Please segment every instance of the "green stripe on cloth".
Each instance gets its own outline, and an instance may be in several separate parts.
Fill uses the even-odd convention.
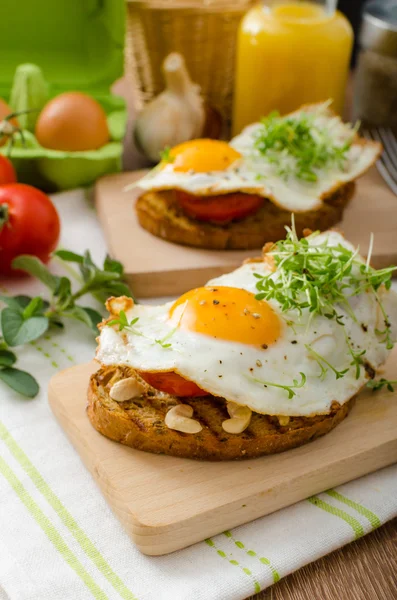
[[[255,593],[260,593],[261,589],[259,582],[255,579],[250,569],[241,565],[237,560],[231,559],[227,556],[225,552],[217,547],[212,539],[208,538],[209,539],[205,539],[205,543],[216,551],[217,555],[229,562],[229,564],[237,567],[246,575],[252,580],[254,587]]]
[[[272,574],[273,580],[275,584],[280,580],[280,576],[277,570],[274,568],[269,559],[259,556],[259,554],[253,550],[246,550],[244,543],[234,538],[232,532],[228,531],[224,531],[224,535],[233,541],[237,548],[242,550],[249,556],[256,558],[260,562],[268,566]]]
[[[355,540],[364,535],[364,530],[362,526],[359,521],[344,511],[329,504],[322,500],[317,496],[313,496],[307,499],[310,503],[327,512],[344,520],[348,524],[350,525],[355,535]]]
[[[331,497],[332,497],[350,507],[354,509],[360,514],[368,519],[373,529],[375,529],[381,526],[381,521],[377,515],[362,505],[356,502],[345,496],[333,489],[331,489],[324,492]]]
[[[70,550],[65,541],[40,508],[3,458],[0,455],[0,474],[2,474],[21,501],[51,542],[59,552],[62,557],[82,580],[90,591],[94,598],[98,600],[110,600],[105,593],[96,583],[88,573],[73,552]]]
[[[45,340],[50,342],[52,347],[60,352],[65,356],[67,360],[73,364],[77,364],[74,358],[70,355],[66,349],[56,342],[52,341],[51,335],[45,335],[44,338]]]
[[[67,527],[86,554],[113,587],[124,600],[137,600],[133,593],[130,591],[119,577],[112,569],[101,553],[81,528],[70,513],[50,487],[38,470],[33,464],[8,430],[4,424],[0,420],[0,439],[2,439],[11,453],[21,466],[30,478],[38,490],[44,497],[60,518],[63,524]]]
[[[51,366],[56,369],[60,368],[59,364],[54,360],[50,353],[45,350],[42,346],[37,343],[37,341],[32,341],[28,343],[38,352],[43,356],[50,361]]]

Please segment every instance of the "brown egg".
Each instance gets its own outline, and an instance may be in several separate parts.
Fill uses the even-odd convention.
[[[4,100],[0,98],[0,121],[3,121],[7,116],[13,112],[13,110]],[[10,119],[10,123],[15,127],[19,128],[19,123],[17,119],[18,118],[13,117],[15,118]],[[0,146],[4,145],[6,142],[8,138],[9,137],[5,135],[0,137]]]
[[[109,133],[107,123],[106,114],[98,102],[86,94],[79,92],[67,92],[57,96],[47,103],[41,112],[36,124],[35,133],[37,140],[43,147],[57,150],[70,151],[76,151],[95,150],[105,145],[109,140]]]

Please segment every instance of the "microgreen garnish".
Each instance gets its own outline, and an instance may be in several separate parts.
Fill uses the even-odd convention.
[[[123,281],[124,275],[122,264],[108,257],[105,258],[102,269],[94,263],[88,250],[83,256],[67,250],[59,250],[53,254],[64,270],[78,282],[72,287],[72,281],[64,275],[54,275],[36,256],[22,255],[13,260],[12,266],[29,274],[39,280],[49,291],[45,300],[40,296],[32,297],[21,295],[14,296],[0,295],[0,301],[6,306],[0,310],[0,321],[2,340],[0,337],[0,379],[23,396],[32,397],[38,393],[39,388],[35,379],[29,374],[14,367],[15,355],[9,348],[24,345],[36,340],[53,328],[64,328],[64,319],[73,319],[85,324],[94,333],[98,333],[97,325],[102,319],[102,314],[95,309],[80,304],[81,298],[87,295],[92,296],[102,305],[109,296],[131,296],[130,290]],[[78,264],[78,271],[72,267],[69,263]]]
[[[349,298],[365,291],[375,292],[380,308],[384,309],[376,293],[382,284],[386,289],[390,289],[392,273],[397,267],[390,267],[378,271],[362,263],[358,257],[358,251],[353,252],[341,245],[332,246],[327,244],[327,240],[317,245],[309,244],[318,233],[298,240],[293,224],[287,231],[286,239],[275,243],[268,253],[273,257],[278,277],[273,278],[273,273],[267,275],[253,274],[258,280],[256,286],[257,290],[256,299],[276,300],[283,312],[296,310],[300,315],[303,309],[308,309],[310,313],[336,320],[339,325],[343,325],[344,314],[336,311],[339,306],[355,320],[356,319],[349,303]],[[383,309],[387,337],[386,343],[390,343],[390,324],[387,320],[387,316]]]
[[[361,367],[364,363],[362,356],[366,353],[366,349],[356,351],[354,350],[345,330],[344,329],[346,342],[350,353],[352,357],[352,361],[349,366],[355,366],[356,371],[355,372],[355,378],[359,380],[361,372]]]
[[[378,296],[376,292],[374,292],[380,309],[382,314],[385,327],[385,329],[381,330],[376,329],[376,334],[382,336],[381,342],[385,344],[387,349],[390,350],[394,347],[391,337],[391,325],[388,319],[388,317],[381,302],[380,301]]]
[[[155,343],[159,345],[164,349],[170,348],[173,345],[170,343],[165,343],[164,340],[160,339],[156,339],[155,342]]]
[[[321,355],[312,348],[309,344],[305,344],[305,347],[315,360],[320,367],[321,371],[320,378],[322,379],[326,376],[327,369],[324,368],[323,364],[327,365],[327,367],[333,371],[335,375],[336,379],[340,379],[347,373],[349,369],[346,369],[342,371],[339,371],[333,366]]]
[[[129,332],[133,334],[150,340],[151,338],[147,336],[133,326],[139,321],[139,317],[135,317],[129,322],[125,312],[126,311],[121,310],[117,318],[115,318],[107,322],[107,326],[112,326],[117,325],[119,331],[127,330]],[[172,345],[168,340],[176,331],[177,327],[171,330],[161,339],[157,339],[153,340],[153,344],[158,344],[164,349],[169,349]]]
[[[392,349],[391,326],[380,298],[379,289],[383,286],[387,291],[391,286],[391,276],[396,267],[375,270],[371,267],[368,260],[364,264],[358,255],[358,250],[354,251],[341,245],[329,245],[327,239],[317,244],[312,243],[319,233],[314,233],[305,238],[298,239],[292,217],[292,227],[287,229],[286,239],[276,243],[268,250],[268,254],[273,257],[276,272],[264,275],[255,273],[257,293],[255,297],[259,300],[273,300],[277,302],[282,312],[287,314],[286,323],[296,326],[290,318],[292,310],[300,315],[305,308],[310,314],[310,322],[316,315],[326,317],[344,328],[347,314],[353,321],[358,322],[350,303],[349,299],[364,292],[373,293],[383,316],[384,330],[375,332],[381,337],[380,342],[385,344],[388,350]],[[359,380],[366,350],[354,349],[345,330],[346,345],[352,358],[349,367],[355,367],[355,377]],[[308,345],[305,347],[319,365],[321,370],[320,377],[324,377],[326,368],[333,371],[337,379],[343,377],[350,369],[338,370]]]
[[[257,383],[261,384],[265,387],[269,386],[284,389],[288,394],[288,398],[291,399],[296,395],[295,389],[301,388],[305,385],[306,381],[306,377],[304,373],[300,372],[301,380],[302,381],[298,381],[298,379],[293,379],[293,383],[289,385],[284,384],[279,384],[272,382],[266,381],[249,376],[246,376],[248,379]]]
[[[171,148],[168,146],[166,146],[160,153],[160,157],[162,162],[165,163],[171,163],[175,161],[175,157],[171,155]]]
[[[136,317],[129,321],[124,310],[120,310],[119,316],[117,318],[113,319],[106,324],[109,326],[118,325],[119,331],[126,329],[131,332],[137,335],[143,335],[133,327],[138,321],[140,317]]]
[[[391,392],[395,391],[393,385],[397,385],[397,380],[387,380],[383,378],[379,379],[381,380],[374,380],[372,379],[367,382],[367,387],[373,390],[374,391],[381,389],[385,387]]]
[[[161,339],[155,339],[155,344],[159,345],[164,349],[170,348],[173,345],[167,341],[171,338],[178,328],[178,325],[171,330]]]
[[[346,141],[338,142],[327,127],[319,125],[315,113],[300,112],[286,117],[281,117],[278,112],[274,112],[261,120],[261,124],[255,134],[254,146],[267,162],[275,166],[278,175],[285,178],[292,176],[310,182],[315,182],[319,179],[316,170],[334,168],[343,170],[347,158],[347,154],[356,132],[356,128],[352,129],[351,135]]]

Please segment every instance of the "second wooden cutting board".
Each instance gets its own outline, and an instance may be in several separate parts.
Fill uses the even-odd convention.
[[[125,186],[142,177],[144,170],[104,177],[97,182],[95,194],[98,213],[111,256],[123,263],[128,281],[136,295],[140,298],[173,295],[179,295],[188,289],[203,285],[209,279],[234,269],[239,266],[244,259],[255,255],[255,251],[219,251],[205,250],[176,245],[155,237],[140,227],[134,211],[135,200],[141,192],[138,188],[128,192],[124,191]],[[365,255],[367,251],[371,232],[375,235],[374,250],[371,263],[379,269],[397,263],[397,198],[387,187],[374,167],[357,182],[356,194],[345,212],[343,220],[338,226],[352,243],[360,246],[361,253]],[[256,254],[260,254],[259,248]]]

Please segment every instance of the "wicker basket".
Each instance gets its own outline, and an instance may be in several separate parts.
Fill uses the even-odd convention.
[[[137,110],[141,109],[144,104],[164,89],[164,83],[161,71],[162,60],[172,51],[180,52],[184,57],[192,80],[200,85],[203,94],[211,105],[218,110],[226,121],[230,123],[235,62],[235,44],[238,25],[243,14],[258,0],[129,0],[127,4],[127,34],[125,54],[127,76],[134,89],[134,98]]]

